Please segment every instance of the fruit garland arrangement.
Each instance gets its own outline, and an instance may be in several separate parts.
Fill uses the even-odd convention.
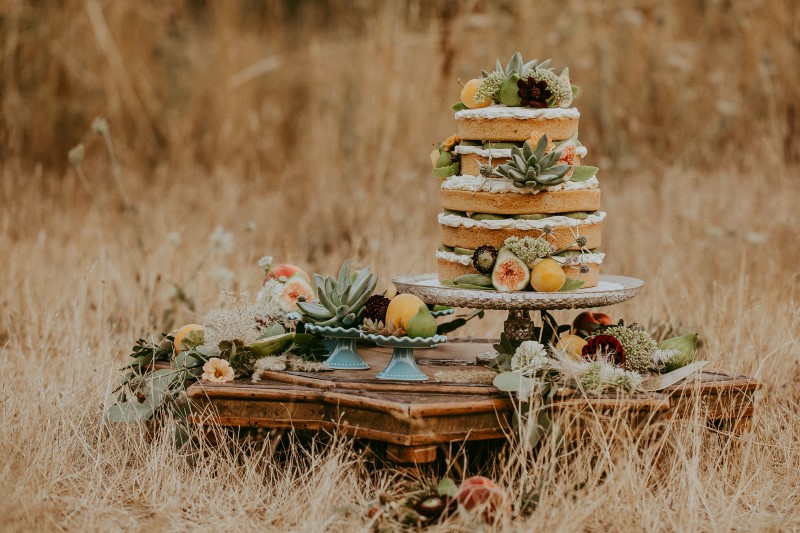
[[[377,277],[370,273],[368,268],[351,272],[350,264],[347,260],[342,266],[337,277],[314,274],[313,279],[317,292],[317,299],[312,301],[301,301],[297,303],[303,322],[320,326],[346,329],[351,328],[372,334],[397,337],[428,338],[438,334],[446,334],[464,325],[470,319],[483,316],[483,311],[478,311],[442,324],[437,324],[434,314],[449,308],[439,306],[429,307],[418,297],[408,294],[398,294],[393,284],[381,294],[372,294],[377,283]]]
[[[184,390],[197,380],[213,383],[223,383],[238,379],[249,379],[260,365],[280,369],[315,371],[326,369],[322,361],[327,353],[320,339],[297,330],[287,318],[288,313],[296,310],[298,301],[314,296],[307,274],[301,269],[290,264],[274,265],[271,257],[265,257],[258,262],[265,272],[264,284],[253,302],[243,297],[232,297],[232,308],[213,310],[206,315],[202,324],[189,324],[162,336],[158,343],[139,338],[131,354],[132,361],[124,367],[121,383],[113,392],[116,401],[104,413],[111,422],[136,422],[150,419],[157,415],[171,413],[180,421],[185,421],[189,406]],[[180,428],[187,435],[185,425]]]
[[[315,274],[313,287],[307,272],[291,264],[274,265],[271,257],[264,257],[259,262],[265,273],[263,284],[253,302],[244,297],[232,297],[230,308],[211,310],[200,324],[189,324],[164,335],[156,342],[140,339],[135,343],[130,356],[132,361],[122,368],[123,375],[120,384],[113,392],[114,402],[105,412],[105,417],[111,422],[142,422],[161,415],[173,415],[179,423],[178,436],[181,443],[188,439],[187,420],[189,405],[184,391],[197,380],[209,383],[226,383],[236,379],[259,381],[261,372],[288,370],[311,372],[331,370],[323,363],[329,353],[320,337],[304,331],[304,323],[365,329],[397,335],[430,336],[455,330],[472,318],[484,316],[482,310],[437,325],[433,315],[438,309],[430,309],[420,300],[409,295],[397,295],[393,287],[383,295],[372,295],[378,279],[368,268],[351,272],[348,260],[344,263],[336,279]],[[300,311],[305,322],[298,323],[290,317]]]
[[[532,446],[546,433],[557,430],[547,416],[546,406],[558,392],[569,394],[578,393],[588,397],[609,394],[627,394],[656,389],[649,387],[650,378],[657,378],[693,363],[698,345],[697,333],[688,333],[681,336],[658,341],[647,331],[637,324],[625,325],[622,320],[615,324],[609,316],[601,313],[584,312],[578,315],[571,325],[559,325],[549,313],[542,311],[542,325],[534,329],[533,339],[525,341],[512,341],[502,334],[500,343],[494,346],[498,354],[489,366],[497,372],[493,384],[499,389],[517,394],[521,402],[538,405],[534,427],[529,436]]]
[[[558,250],[547,240],[549,233],[545,227],[544,237],[510,237],[505,240],[500,250],[488,245],[481,246],[473,251],[460,249],[446,250],[465,255],[471,253],[472,265],[478,273],[461,275],[452,280],[443,280],[441,284],[454,288],[478,290],[496,290],[502,292],[514,292],[528,290],[539,292],[563,292],[577,290],[583,286],[584,281],[568,277],[565,269],[576,269],[581,273],[587,272],[588,268],[581,260],[582,254],[593,254],[597,252],[586,248],[586,237],[575,236],[576,251],[571,247]]]
[[[549,313],[542,311],[543,325],[535,329],[534,340],[514,342],[503,335],[500,344],[494,346],[499,355],[491,365],[500,372],[494,381],[507,391],[506,383],[517,382],[525,385],[517,392],[527,392],[534,389],[536,382],[546,380],[567,388],[591,395],[620,391],[634,393],[647,376],[674,371],[693,362],[698,342],[697,333],[691,333],[659,342],[642,327],[636,324],[627,325],[621,320],[615,325],[609,316],[602,313],[583,312],[577,316],[572,325],[558,325]]]

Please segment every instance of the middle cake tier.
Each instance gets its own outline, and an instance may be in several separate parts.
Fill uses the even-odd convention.
[[[441,240],[443,245],[451,248],[475,249],[481,246],[488,245],[498,249],[502,247],[507,238],[520,237],[544,238],[556,249],[578,250],[587,248],[594,249],[601,246],[601,227],[605,216],[605,212],[581,212],[549,215],[543,218],[531,219],[507,218],[486,218],[476,214],[470,215],[447,211],[438,215],[442,236]]]

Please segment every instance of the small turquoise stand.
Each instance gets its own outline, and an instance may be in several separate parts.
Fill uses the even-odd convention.
[[[363,338],[360,330],[356,328],[343,328],[339,327],[333,328],[325,326],[319,326],[312,324],[305,324],[306,331],[318,334],[323,337],[325,341],[332,340],[335,344],[325,364],[330,368],[339,370],[343,369],[352,370],[368,370],[370,367],[361,357],[357,352],[356,343],[358,339]]]
[[[381,346],[393,348],[393,355],[385,369],[376,375],[376,379],[403,381],[426,381],[430,378],[418,368],[414,356],[414,348],[426,348],[446,342],[446,336],[438,335],[426,338],[417,338],[386,336],[371,334],[367,334],[362,337]]]

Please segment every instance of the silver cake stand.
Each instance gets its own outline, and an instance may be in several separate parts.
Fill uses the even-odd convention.
[[[439,284],[437,273],[396,277],[392,281],[400,292],[416,295],[428,304],[478,309],[509,310],[509,315],[504,324],[504,331],[508,337],[514,340],[529,340],[533,333],[534,323],[530,315],[530,310],[584,309],[614,305],[633,298],[644,285],[644,281],[630,277],[611,275],[601,275],[599,284],[595,287],[575,291],[546,293],[529,291],[513,292],[508,293],[491,290],[476,290],[452,288]]]

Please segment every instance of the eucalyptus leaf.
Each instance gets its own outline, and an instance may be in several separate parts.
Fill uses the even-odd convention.
[[[580,182],[588,180],[592,177],[596,175],[599,170],[598,167],[583,165],[573,167],[573,172],[571,177],[571,181],[576,182]]]
[[[459,101],[451,106],[452,110],[459,111],[467,109],[469,108],[466,105]]]
[[[286,329],[279,323],[274,323],[261,332],[261,338],[266,338],[278,335],[286,334]]]
[[[513,371],[515,372],[504,372],[497,375],[493,381],[493,385],[500,390],[510,392],[527,392],[536,389],[538,382],[530,378],[526,377],[519,372]]]
[[[148,419],[152,416],[153,412],[151,408],[144,404],[136,402],[121,402],[112,406],[105,411],[105,416],[110,422],[119,423],[130,423],[141,422]]]
[[[564,284],[558,292],[565,292],[574,291],[580,289],[585,283],[585,281],[567,277]]]

